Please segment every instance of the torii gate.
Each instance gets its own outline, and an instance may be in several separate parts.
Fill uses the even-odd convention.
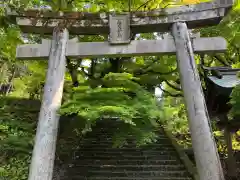
[[[13,17],[23,32],[28,33],[53,33],[52,41],[43,41],[42,44],[20,45],[17,49],[17,59],[30,59],[49,58],[47,75],[46,80],[36,136],[29,176],[29,180],[52,180],[57,134],[59,119],[57,112],[60,107],[62,98],[66,61],[66,57],[90,57],[133,56],[141,55],[142,56],[166,54],[176,54],[179,72],[186,105],[195,157],[200,180],[224,180],[221,166],[216,147],[209,124],[209,118],[205,103],[201,85],[194,58],[194,53],[205,53],[222,52],[226,50],[227,43],[222,37],[208,38],[197,38],[191,39],[188,30],[189,29],[218,24],[232,6],[232,0],[218,1],[158,10],[149,12],[132,12],[130,17],[128,13],[118,15],[103,13],[94,13],[96,14],[75,12],[70,13],[40,12],[35,10],[31,10],[20,13],[9,12],[9,16]],[[173,39],[130,41],[130,33],[163,32],[171,31]],[[87,35],[106,34],[110,33],[110,38],[109,42],[85,42],[79,43],[68,40],[69,33],[77,35]],[[59,27],[59,23],[64,26]]]

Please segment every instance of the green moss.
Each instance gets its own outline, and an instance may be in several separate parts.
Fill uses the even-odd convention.
[[[39,109],[40,102],[38,101],[24,99],[10,98],[3,98],[3,96],[0,100],[0,160],[0,176],[7,179],[16,180],[26,180],[28,175],[28,166],[30,161],[33,144],[33,138],[34,138],[37,116],[38,114],[36,110]]]

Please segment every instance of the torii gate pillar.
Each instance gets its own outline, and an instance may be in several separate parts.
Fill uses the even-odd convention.
[[[180,74],[181,86],[183,90],[185,103],[187,110],[188,117],[191,135],[193,148],[197,167],[200,180],[224,180],[223,173],[217,149],[211,131],[209,120],[208,112],[206,106],[200,79],[196,68],[196,64],[194,58],[192,43],[189,35],[187,26],[185,22],[178,22],[173,24],[172,29],[172,34],[174,38],[176,49],[177,61]]]
[[[66,68],[66,59],[65,54],[68,38],[68,29],[59,29],[57,26],[54,30],[53,35],[49,57],[47,75],[44,90],[43,98],[41,106],[40,114],[39,114],[37,131],[35,139],[35,143],[32,158],[28,180],[52,180],[54,162],[57,137],[59,120],[59,116],[57,114],[61,104],[63,91],[64,79],[65,72]]]

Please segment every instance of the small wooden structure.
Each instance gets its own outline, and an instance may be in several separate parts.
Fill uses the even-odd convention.
[[[236,85],[240,84],[240,80],[237,76],[237,73],[240,72],[240,69],[233,69],[230,67],[202,67],[205,72],[205,76],[206,90],[205,94],[206,96],[206,101],[208,108],[208,109],[210,116],[216,116],[219,114],[225,114],[229,112],[230,108],[231,108],[229,104],[230,96],[232,90]]]
[[[204,79],[206,84],[205,93],[206,102],[209,114],[212,118],[214,117],[218,118],[217,125],[219,128],[224,130],[224,134],[225,140],[227,147],[228,157],[227,161],[228,175],[232,178],[237,178],[236,162],[233,154],[232,143],[232,138],[231,133],[239,130],[240,126],[240,117],[234,117],[230,122],[227,115],[231,108],[231,105],[229,104],[230,96],[232,91],[235,86],[240,84],[240,78],[238,78],[238,74],[240,71],[240,69],[233,69],[230,67],[207,67],[201,66],[204,71]]]
[[[13,12],[9,12],[9,16],[15,19],[22,31],[26,33],[53,34],[51,43],[46,41],[41,44],[22,45],[17,48],[17,58],[24,59],[30,59],[49,58],[47,76],[42,104],[39,117],[39,121],[29,176],[29,180],[52,180],[53,165],[55,154],[56,142],[59,119],[57,112],[60,107],[62,96],[66,61],[66,57],[100,57],[148,55],[173,54],[176,53],[181,82],[188,114],[193,147],[200,180],[222,180],[224,179],[219,158],[215,144],[209,125],[209,120],[201,85],[194,58],[194,52],[199,53],[208,53],[223,52],[226,48],[226,41],[222,38],[218,37],[214,38],[199,38],[191,39],[189,33],[188,29],[208,26],[218,24],[232,6],[232,0],[218,1],[158,10],[147,12],[131,12],[131,17],[127,14],[113,15],[109,13],[94,13],[96,14],[77,12],[55,12],[31,10],[19,13]],[[164,32],[171,32],[174,39],[130,41],[129,33]],[[83,43],[74,42],[70,42],[68,38],[69,34],[82,35],[110,34],[109,42],[87,42]]]

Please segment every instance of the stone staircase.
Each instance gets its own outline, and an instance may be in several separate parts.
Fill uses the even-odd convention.
[[[159,132],[158,140],[156,143],[144,146],[140,148],[133,145],[128,145],[121,148],[112,148],[112,142],[111,135],[115,128],[112,124],[100,123],[94,127],[92,132],[88,133],[79,145],[79,149],[74,154],[75,157],[69,168],[68,167],[63,176],[67,178],[59,178],[62,180],[130,180],[193,180],[181,161],[171,142],[166,136],[163,131]]]

